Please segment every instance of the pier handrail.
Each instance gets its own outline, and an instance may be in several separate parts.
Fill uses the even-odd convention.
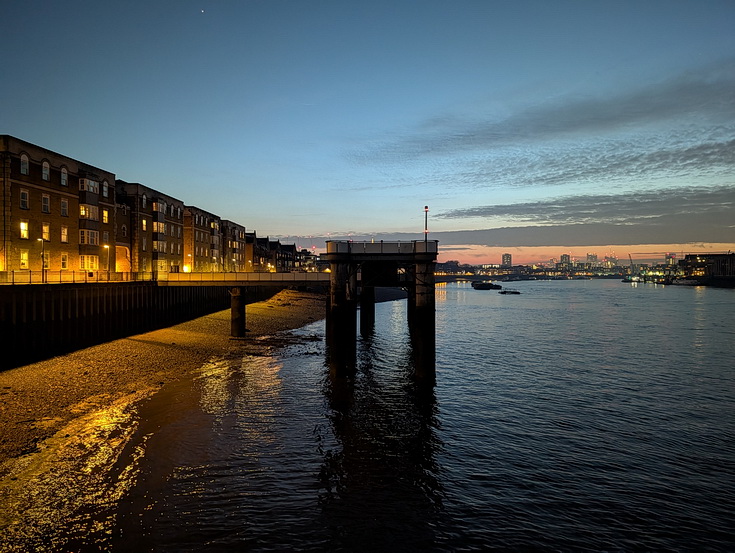
[[[326,242],[327,254],[404,254],[427,253],[438,253],[438,240],[433,240],[425,241],[421,240],[407,241],[359,241],[331,240]]]

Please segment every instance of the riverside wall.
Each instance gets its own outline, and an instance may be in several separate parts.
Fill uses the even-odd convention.
[[[121,283],[29,285],[0,286],[0,336],[4,345],[0,354],[0,371],[111,340],[169,326],[230,307],[230,295],[228,287],[206,286],[176,287],[160,287],[154,282],[125,282]],[[245,290],[246,303],[264,300],[278,292],[283,287],[252,287]]]

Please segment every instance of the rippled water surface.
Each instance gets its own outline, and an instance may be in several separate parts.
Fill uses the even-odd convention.
[[[138,435],[130,447],[144,450],[137,484],[120,506],[113,544],[115,551],[482,551],[489,550],[602,551],[729,551],[735,548],[735,290],[624,284],[618,281],[517,282],[521,295],[506,296],[456,283],[437,289],[437,385],[429,390],[414,385],[404,300],[377,305],[375,332],[360,341],[358,372],[353,382],[331,381],[324,364],[323,321],[296,331],[299,341],[273,357],[255,357],[204,367],[197,379],[168,388],[145,406]]]

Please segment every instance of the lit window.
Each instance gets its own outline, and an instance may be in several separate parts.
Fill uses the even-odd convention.
[[[27,220],[21,220],[20,223],[20,238],[23,239],[28,239],[29,237],[29,224]]]
[[[144,217],[142,220],[142,230],[145,231],[147,230],[147,221]]]
[[[84,219],[95,220],[95,221],[99,220],[99,210],[98,206],[96,206],[85,204],[80,204],[80,218]]]
[[[64,186],[68,186],[68,173],[66,168],[62,168],[61,171],[61,185]]]
[[[29,269],[29,250],[20,250],[20,269]]]
[[[24,175],[28,175],[29,173],[29,159],[27,155],[22,153],[21,158],[21,174]]]
[[[62,217],[63,216],[68,216],[68,200],[66,199],[61,199],[61,204],[60,209]]]
[[[80,270],[98,270],[98,256],[94,255],[80,255]]]
[[[50,167],[48,162],[46,161],[45,160],[42,164],[42,177],[44,181],[49,181],[50,179]]]
[[[43,223],[42,224],[42,237],[44,241],[49,241],[50,239],[50,223],[45,222]]]
[[[102,222],[104,223],[108,223],[109,221],[109,210],[107,209],[103,209],[102,212]]]
[[[68,253],[61,253],[61,269],[64,270],[68,269]]]
[[[61,242],[64,243],[68,243],[68,227],[66,226],[61,226]]]
[[[20,208],[23,209],[29,209],[29,194],[28,190],[22,189],[20,189]]]
[[[50,196],[47,194],[43,194],[42,197],[42,212],[46,213],[50,213]]]

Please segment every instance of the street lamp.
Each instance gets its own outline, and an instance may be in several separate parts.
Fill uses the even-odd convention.
[[[37,241],[40,241],[42,246],[41,258],[42,264],[42,283],[45,283],[45,240],[42,238],[38,238]]]
[[[425,243],[429,242],[428,241],[428,217],[429,207],[425,205],[424,209],[425,213],[425,227],[424,231],[425,237]]]

